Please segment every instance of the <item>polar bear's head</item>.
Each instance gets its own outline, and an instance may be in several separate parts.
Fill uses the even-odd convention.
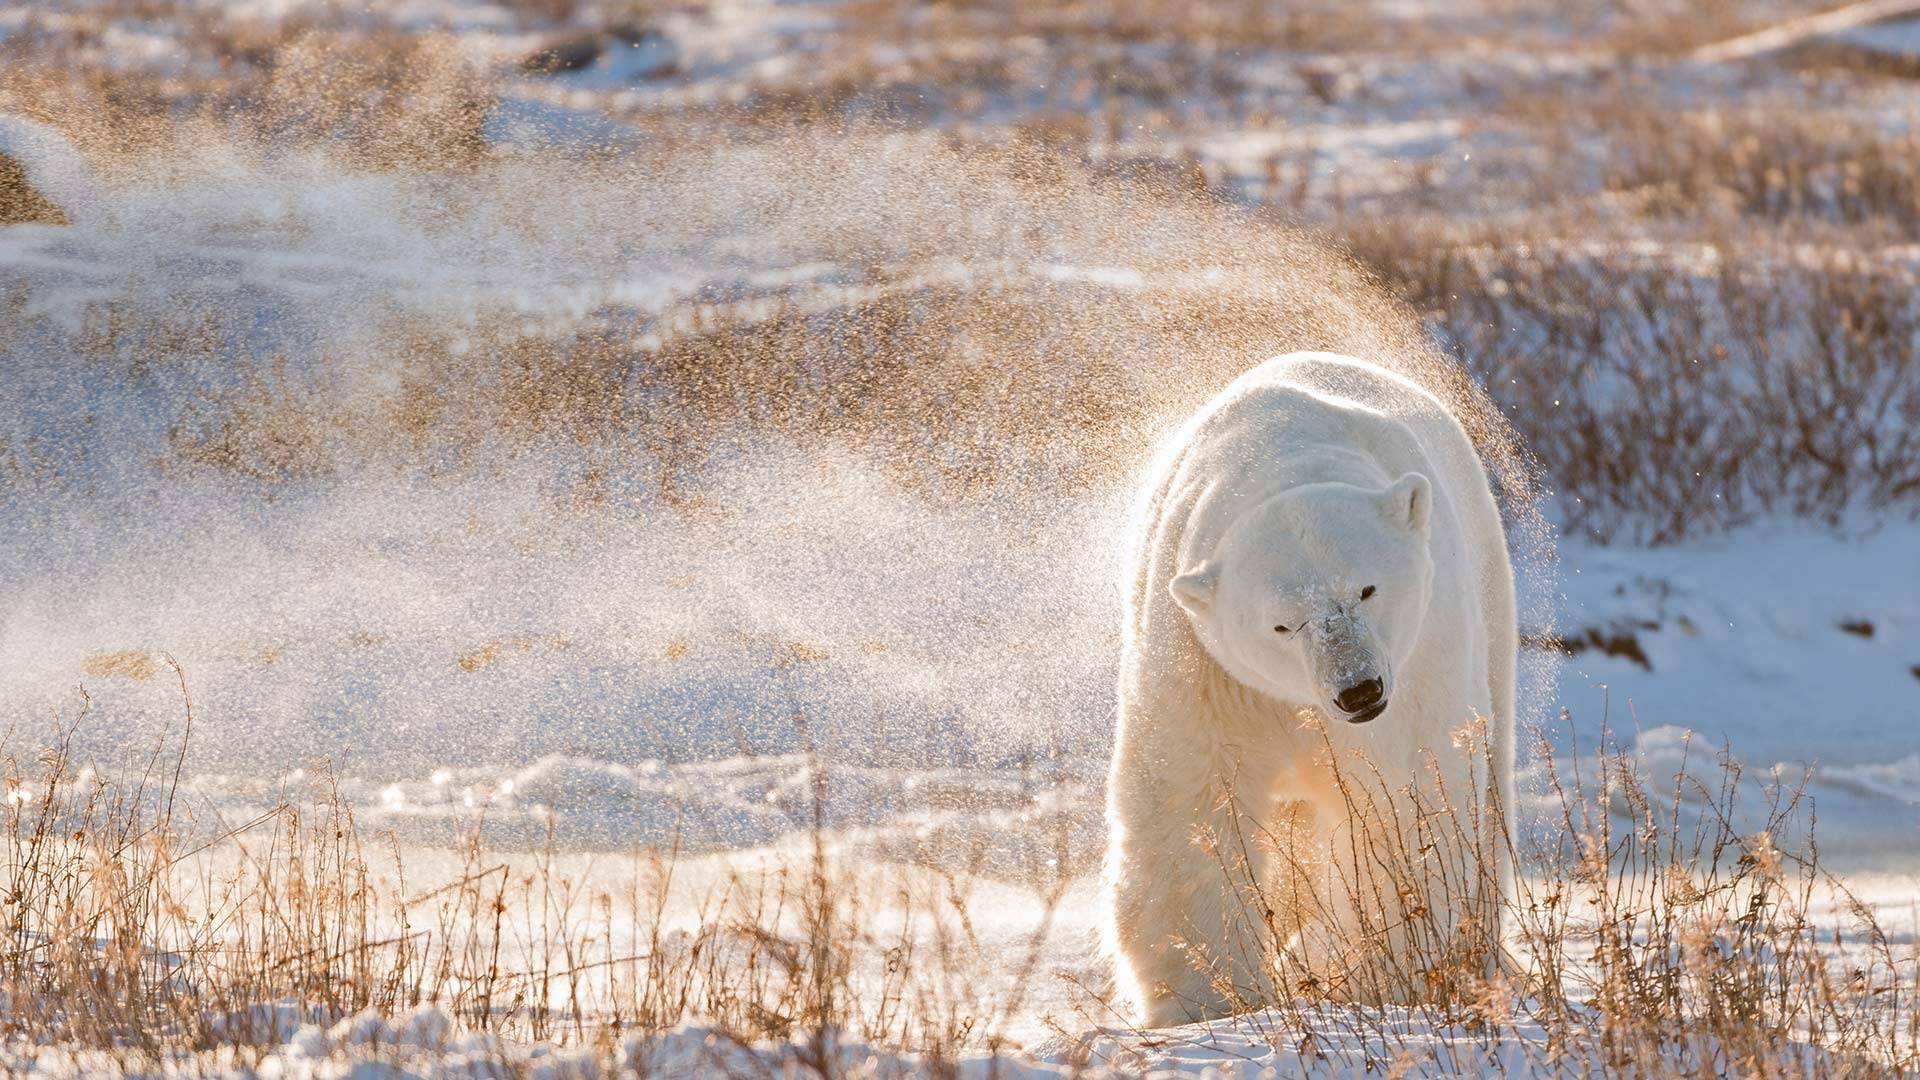
[[[1429,604],[1434,566],[1429,547],[1432,489],[1427,477],[1410,472],[1383,490],[1340,483],[1319,483],[1293,488],[1258,505],[1230,524],[1213,553],[1171,581],[1171,594],[1188,615],[1202,645],[1235,679],[1289,703],[1318,706],[1327,716],[1364,724],[1385,712],[1394,692],[1394,673],[1408,661]]]

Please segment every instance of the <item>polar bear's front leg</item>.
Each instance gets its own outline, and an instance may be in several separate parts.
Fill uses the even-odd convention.
[[[1426,883],[1410,872],[1401,854],[1412,837],[1399,835],[1390,814],[1362,822],[1342,819],[1324,834],[1314,890],[1316,912],[1288,950],[1288,959],[1306,973],[1319,991],[1331,998],[1371,1005],[1406,1004],[1419,1000],[1418,978],[1422,922],[1427,918],[1424,901]]]
[[[1500,881],[1504,836],[1477,831],[1470,813],[1443,803],[1436,791],[1417,800],[1405,789],[1395,799],[1360,797],[1359,804],[1327,808],[1333,827],[1327,830],[1318,895],[1323,899],[1322,916],[1304,930],[1291,953],[1319,976],[1331,997],[1373,1004],[1442,1000],[1492,973],[1498,947]],[[1465,776],[1446,790],[1461,792]]]
[[[1212,773],[1181,785],[1176,778],[1116,767],[1109,811],[1108,880],[1112,904],[1112,940],[1121,988],[1135,1001],[1137,1020],[1150,1028],[1222,1016],[1273,1000],[1268,950],[1277,917],[1265,888],[1272,855],[1257,814],[1267,791],[1263,778],[1242,778],[1238,785]]]

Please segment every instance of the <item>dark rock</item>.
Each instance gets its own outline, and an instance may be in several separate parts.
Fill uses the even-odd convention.
[[[519,66],[531,74],[548,75],[581,70],[592,65],[606,50],[606,40],[597,32],[574,35],[554,41],[524,58]]]
[[[1641,646],[1634,628],[1627,626],[1590,627],[1566,637],[1547,634],[1533,636],[1524,641],[1528,646],[1553,649],[1572,657],[1590,650],[1610,656],[1625,658],[1648,671],[1652,670],[1650,659]],[[1657,630],[1660,624],[1641,622],[1640,629]]]
[[[671,74],[679,69],[680,49],[671,38],[641,24],[620,23],[598,30],[579,32],[556,39],[520,61],[522,69],[532,74],[555,75],[585,71],[605,59],[615,78],[623,80],[647,79]]]

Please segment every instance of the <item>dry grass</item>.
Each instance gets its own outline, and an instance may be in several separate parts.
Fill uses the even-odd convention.
[[[609,452],[646,475],[667,502],[690,506],[716,445],[745,433],[853,447],[884,463],[904,485],[947,499],[981,493],[1013,480],[1068,490],[1129,476],[1158,426],[1258,359],[1300,347],[1352,348],[1357,338],[1336,324],[1314,329],[1292,309],[1227,289],[1141,293],[1025,279],[963,285],[917,283],[910,268],[852,302],[808,303],[804,296],[729,305],[691,304],[658,320],[647,339],[608,333],[532,337],[511,326],[464,333],[461,348],[429,330],[397,335],[395,393],[370,398],[331,361],[291,371],[215,346],[242,374],[204,392],[171,428],[171,449],[185,463],[241,475],[270,488],[332,474],[351,463],[458,469],[500,453],[578,456],[591,479]],[[1920,506],[1920,330],[1912,271],[1832,247],[1789,250],[1723,233],[1716,246],[1585,245],[1533,227],[1478,229],[1397,220],[1346,231],[1351,248],[1391,291],[1409,299],[1440,343],[1482,384],[1558,495],[1562,527],[1603,542],[1673,543],[1779,512],[1835,523],[1860,510],[1902,514]],[[206,347],[204,334],[170,347],[168,326],[124,325],[119,350],[149,366]]]
[[[27,223],[62,225],[69,223],[66,214],[31,185],[22,166],[11,158],[0,153],[0,226]]]
[[[126,1072],[163,1066],[196,1071],[194,1055],[220,1049],[219,1061],[255,1068],[303,1022],[326,1026],[348,1016],[369,1032],[422,1027],[422,1006],[447,1014],[457,1028],[428,1030],[429,1050],[463,1032],[584,1047],[608,1069],[645,1068],[650,1036],[692,1022],[711,1028],[729,1045],[855,1037],[944,1059],[964,1049],[996,1046],[1040,971],[1037,959],[1067,882],[1064,869],[1038,884],[1040,921],[1020,958],[982,944],[965,905],[980,876],[979,851],[922,874],[875,873],[844,852],[822,823],[827,774],[815,766],[813,799],[793,824],[806,843],[718,868],[669,848],[638,851],[609,872],[549,845],[529,853],[489,851],[479,819],[458,848],[420,871],[390,838],[366,834],[324,780],[309,797],[274,805],[242,823],[200,818],[181,779],[192,736],[192,707],[182,680],[185,726],[121,770],[101,773],[71,758],[64,740],[27,760],[7,755],[0,890],[12,948],[0,951],[0,988],[9,1003],[6,1033],[25,1047],[92,1051]],[[501,1043],[494,1067],[516,1076],[525,1066]]]
[[[1275,231],[1275,245],[1216,280],[1187,278],[1180,267],[1148,268],[1167,283],[1152,289],[1053,279],[1030,267],[992,268],[947,281],[937,259],[870,268],[866,279],[732,301],[695,297],[651,318],[644,335],[629,328],[540,334],[506,318],[445,330],[397,321],[381,330],[378,355],[319,356],[300,364],[253,355],[242,332],[206,326],[185,334],[173,317],[105,309],[73,343],[101,363],[87,377],[144,379],[178,361],[218,361],[168,427],[169,451],[179,464],[245,477],[269,491],[359,467],[454,470],[487,466],[502,456],[578,459],[595,476],[607,454],[652,480],[652,492],[674,505],[690,506],[716,447],[738,438],[852,448],[882,464],[905,486],[938,498],[967,498],[1012,481],[1071,492],[1126,476],[1144,456],[1155,433],[1253,362],[1296,348],[1330,348],[1422,363],[1410,320],[1353,287],[1354,269]],[[1344,295],[1340,308],[1265,283],[1304,275]],[[1195,195],[1156,189],[1147,204],[1183,214],[1205,204]],[[1133,189],[1133,181],[1094,177],[1055,162],[1058,181]],[[363,371],[385,371],[381,393],[367,393]],[[1501,435],[1487,430],[1490,455]]]
[[[1123,0],[1119,2],[1034,5],[975,0],[945,4],[939,14],[954,29],[988,30],[1001,34],[1049,34],[1109,41],[1169,41],[1219,43],[1239,47],[1271,47],[1317,51],[1345,49],[1380,44],[1420,20],[1382,19],[1379,13],[1360,6],[1321,2],[1277,5],[1250,0],[1225,0],[1199,5],[1184,5],[1161,0]]]
[[[1790,109],[1678,111],[1671,106],[1621,104],[1598,117],[1598,128],[1608,147],[1606,185],[1642,196],[1647,214],[1696,214],[1722,205],[1740,214],[1775,220],[1798,218],[1844,223],[1886,223],[1907,234],[1920,222],[1920,137],[1821,109]]]
[[[1490,390],[1556,487],[1566,528],[1604,541],[1670,543],[1780,512],[1837,523],[1853,510],[1911,511],[1920,497],[1920,356],[1920,315],[1911,272],[1834,248],[1787,251],[1722,235],[1718,246],[1657,248],[1650,253],[1565,242],[1551,233],[1407,228],[1404,224],[1351,233],[1355,252],[1426,313],[1429,326]]]
[[[149,653],[136,649],[124,649],[91,654],[84,659],[82,670],[86,675],[97,678],[116,677],[131,679],[137,681],[147,681],[159,674],[159,667]]]
[[[247,372],[241,387],[208,400],[220,405],[211,418],[193,406],[169,434],[175,452],[186,462],[241,475],[271,486],[327,474],[331,469],[326,447],[343,426],[340,418],[314,409],[312,400],[296,384],[284,357],[275,357],[265,372]]]
[[[1844,71],[1809,101],[1766,95],[1699,102],[1630,80],[1607,81],[1581,95],[1549,85],[1502,100],[1501,115],[1517,122],[1553,156],[1534,168],[1532,198],[1549,207],[1595,193],[1596,188],[1576,179],[1593,164],[1599,190],[1630,208],[1634,215],[1705,231],[1736,217],[1810,232],[1820,225],[1873,225],[1881,237],[1896,240],[1910,233],[1920,212],[1920,165],[1916,165],[1916,139],[1906,118],[1847,108],[1847,95],[1874,92],[1884,85],[1859,71]]]
[[[1302,1067],[1374,1067],[1339,1046],[1407,1047],[1398,1075],[1420,1075],[1475,1058],[1502,1068],[1597,1076],[1776,1075],[1906,1076],[1920,1069],[1920,954],[1879,927],[1874,911],[1820,866],[1804,776],[1755,782],[1728,754],[1706,755],[1670,777],[1652,776],[1605,730],[1594,776],[1559,761],[1544,737],[1532,748],[1547,787],[1548,816],[1510,832],[1482,767],[1465,790],[1448,792],[1432,778],[1388,779],[1357,755],[1322,752],[1347,800],[1357,861],[1302,862],[1285,830],[1244,815],[1242,835],[1196,838],[1220,854],[1222,870],[1237,884],[1236,935],[1258,955],[1213,957],[1188,949],[1217,992],[1253,1014],[1247,1020],[1277,1047],[1301,1050]],[[1276,1005],[1242,995],[1249,964],[1288,997]],[[1327,1000],[1412,1003],[1411,1014],[1318,1008]],[[1455,1032],[1441,1060],[1409,1037],[1425,1029]],[[1278,868],[1257,881],[1248,871],[1255,846],[1284,855]],[[1313,922],[1356,918],[1355,928],[1331,942],[1316,940]],[[1518,878],[1496,903],[1499,857],[1517,862]],[[1515,1056],[1509,1043],[1523,1029],[1539,1043]],[[1471,754],[1486,743],[1470,728],[1458,737]]]
[[[202,819],[181,781],[193,720],[182,678],[184,728],[112,771],[96,771],[56,745],[32,758],[7,757],[0,890],[12,948],[0,951],[8,1034],[22,1046],[91,1050],[118,1069],[208,1067],[214,1060],[257,1066],[301,1025],[349,1018],[364,1031],[441,1046],[468,1032],[506,1075],[526,1067],[520,1039],[574,1046],[609,1070],[645,1069],[661,1033],[693,1023],[718,1033],[715,1053],[772,1040],[794,1047],[800,1072],[837,1075],[831,1048],[843,1037],[921,1054],[926,1068],[1001,1046],[1049,970],[1046,956],[1073,873],[1063,856],[1031,880],[1036,921],[1024,944],[985,944],[975,928],[979,859],[947,852],[943,870],[880,871],[822,823],[828,770],[812,766],[813,797],[794,819],[796,842],[779,858],[714,865],[669,848],[640,850],[606,870],[549,844],[531,853],[489,851],[480,827],[438,861],[365,832],[327,786],[238,822]],[[1920,967],[1819,864],[1802,793],[1774,780],[1760,820],[1739,815],[1740,766],[1727,759],[1668,778],[1647,777],[1617,745],[1605,743],[1596,777],[1560,766],[1539,746],[1558,817],[1516,836],[1497,826],[1498,801],[1469,792],[1415,791],[1328,752],[1375,868],[1354,901],[1361,927],[1329,952],[1272,932],[1283,908],[1328,901],[1311,890],[1243,880],[1245,846],[1284,837],[1205,837],[1242,882],[1242,919],[1283,1000],[1245,1000],[1244,1030],[1304,1062],[1348,1068],[1426,1025],[1450,1031],[1443,1059],[1403,1053],[1401,1075],[1422,1075],[1469,1054],[1608,1077],[1689,1074],[1900,1076],[1920,1068]],[[1166,1037],[1127,1032],[1108,991],[1083,984],[1075,1012],[1051,1020],[1065,1036],[1098,1025],[1135,1054],[1166,1045]],[[1504,899],[1505,959],[1492,964],[1491,846],[1520,861],[1519,882]],[[1413,1001],[1411,1013],[1320,1009],[1325,999]],[[1439,919],[1464,896],[1476,914],[1461,924]]]
[[[1779,510],[1834,521],[1861,509],[1905,514],[1920,506],[1910,275],[1894,249],[1920,222],[1914,137],[1845,105],[1883,76],[1850,68],[1823,74],[1818,107],[1774,94],[1661,94],[1657,78],[1522,84],[1497,95],[1490,115],[1545,151],[1509,183],[1530,193],[1527,212],[1481,226],[1434,160],[1410,161],[1406,209],[1390,219],[1344,219],[1340,175],[1316,181],[1312,144],[1271,160],[1257,197],[1332,227],[1486,385],[1560,494],[1564,528],[1602,540],[1677,541]],[[1291,347],[1366,348],[1350,325],[1320,332],[1300,310],[1218,290],[1135,299],[1059,283],[914,284],[915,261],[875,266],[859,239],[822,254],[868,276],[869,296],[827,304],[788,294],[763,303],[689,302],[648,327],[548,333],[501,325],[458,334],[395,326],[386,343],[401,391],[382,403],[341,399],[326,370],[364,357],[302,361],[298,380],[237,355],[221,326],[103,310],[73,347],[145,369],[183,357],[237,364],[238,380],[212,380],[168,430],[177,457],[273,487],[323,478],[382,455],[433,470],[476,460],[496,441],[543,451],[560,442],[649,462],[655,489],[684,506],[723,431],[740,424],[853,443],[911,467],[908,483],[945,496],[980,491],[1024,470],[1055,470],[1071,486],[1123,473],[1140,459],[1142,434],[1239,368]],[[1551,11],[1516,0],[1477,16],[1384,22],[1349,6],[1141,3],[1117,5],[867,4],[800,79],[747,78],[734,98],[636,118],[659,144],[842,126],[876,113],[903,125],[960,123],[964,138],[994,144],[1037,192],[1104,174],[1140,204],[1185,212],[1227,194],[1190,137],[1220,125],[1260,130],[1291,125],[1289,108],[1357,110],[1377,78],[1342,65],[1347,51],[1438,49],[1550,37]],[[145,171],[208,136],[324,148],[350,170],[484,170],[490,154],[480,133],[499,83],[433,34],[359,28],[316,17],[268,25],[213,19],[188,40],[209,62],[163,78],[102,63],[100,48],[116,18],[190,19],[169,4],[125,4],[36,21],[7,41],[0,104],[63,126],[97,160]],[[1797,4],[1623,3],[1560,28],[1650,56],[1799,12]],[[528,8],[538,26],[650,18],[649,11],[571,3]],[[1295,98],[1262,89],[1236,49],[1278,50]],[[1036,78],[1044,91],[1000,119],[974,114]],[[9,471],[28,471],[28,447],[0,447]],[[1667,254],[1649,258],[1628,240],[1652,234]],[[584,485],[582,506],[605,496],[598,481]]]
[[[448,169],[472,165],[487,152],[481,128],[497,101],[489,82],[445,35],[367,31],[359,26],[316,23],[309,16],[263,22],[227,19],[166,4],[135,3],[29,17],[21,29],[0,42],[0,108],[50,124],[67,136],[101,169],[149,170],[158,156],[190,154],[193,141],[211,130],[238,129],[283,144],[327,145],[359,167],[373,169]],[[186,29],[177,40],[186,54],[178,70],[157,71],[115,62],[111,35],[143,20],[161,20]],[[5,173],[0,170],[0,207],[15,201]]]
[[[487,151],[481,128],[495,101],[490,90],[449,39],[431,36],[388,37],[311,31],[284,43],[274,51],[258,104],[248,114],[268,138],[280,141],[338,141],[357,162],[371,167],[443,169],[473,164]]]

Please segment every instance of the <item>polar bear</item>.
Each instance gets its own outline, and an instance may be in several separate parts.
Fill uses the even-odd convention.
[[[1116,740],[1109,779],[1108,938],[1118,981],[1145,1027],[1201,1020],[1304,992],[1364,1001],[1410,1001],[1445,992],[1461,962],[1485,972],[1497,953],[1499,901],[1508,875],[1517,639],[1513,573],[1493,490],[1465,431],[1444,403],[1406,378],[1356,357],[1299,352],[1270,360],[1240,377],[1203,408],[1162,448],[1145,480],[1132,522]]]

